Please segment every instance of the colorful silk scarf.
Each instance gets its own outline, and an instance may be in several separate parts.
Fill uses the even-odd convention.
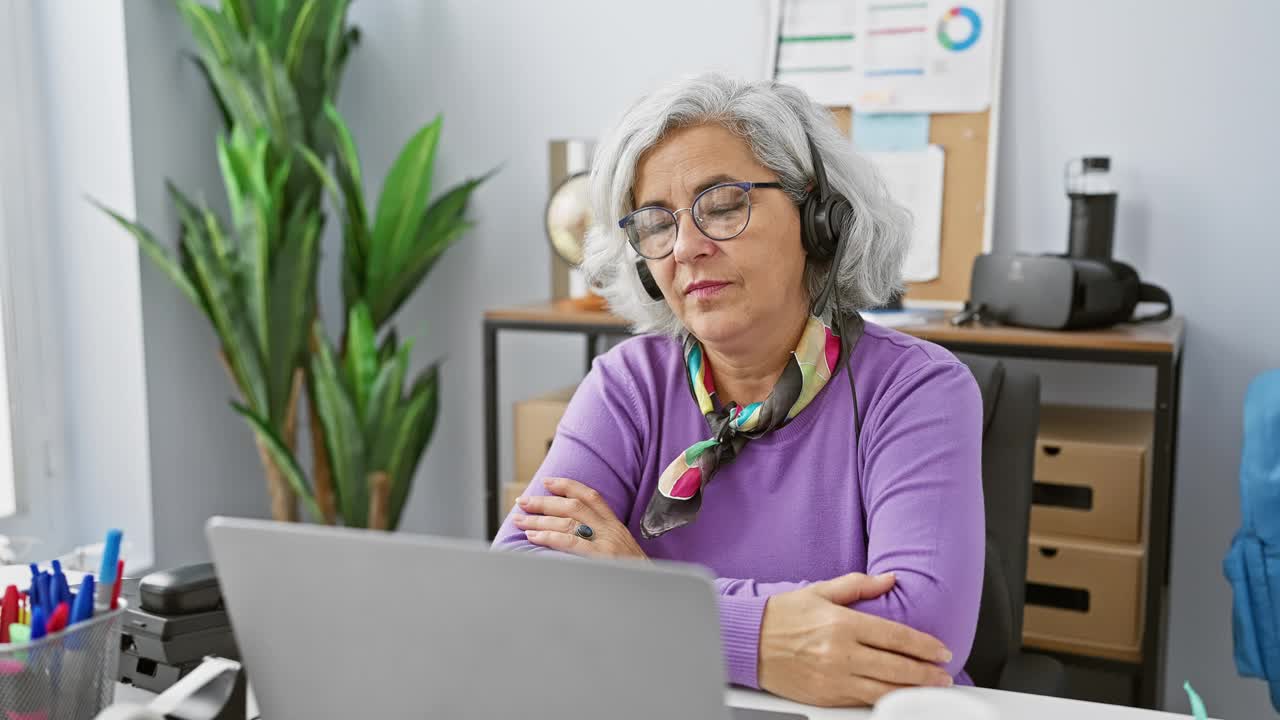
[[[690,392],[710,426],[711,437],[691,446],[671,462],[662,474],[642,519],[641,528],[644,538],[653,538],[694,521],[701,506],[701,490],[722,466],[734,460],[746,443],[784,425],[806,408],[834,374],[841,354],[841,338],[832,329],[830,320],[815,315],[810,316],[796,348],[770,394],[764,401],[742,406],[735,403],[721,407],[704,349],[695,337],[688,335],[684,341],[684,355]]]

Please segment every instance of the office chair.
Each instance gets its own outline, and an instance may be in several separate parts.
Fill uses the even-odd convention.
[[[969,367],[979,385],[983,402],[983,485],[986,520],[986,559],[977,630],[965,671],[978,686],[1034,694],[1064,696],[1066,691],[1065,667],[1053,657],[1022,652],[1022,634],[1034,459],[1039,419],[1039,378],[1033,373],[1010,370],[998,359],[971,355],[957,355]]]

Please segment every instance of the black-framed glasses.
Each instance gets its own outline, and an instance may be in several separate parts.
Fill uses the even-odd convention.
[[[673,211],[663,207],[649,206],[637,209],[618,221],[618,226],[626,232],[629,242],[641,257],[652,260],[665,258],[673,252],[678,230],[680,212],[690,212],[696,225],[703,234],[715,241],[731,240],[741,234],[747,227],[751,214],[750,191],[757,188],[781,189],[783,184],[776,182],[733,182],[714,185],[698,194],[690,207]]]

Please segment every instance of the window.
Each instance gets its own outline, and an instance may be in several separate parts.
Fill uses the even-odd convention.
[[[62,397],[58,396],[60,364],[53,344],[56,332],[49,279],[47,189],[44,168],[45,145],[39,122],[40,95],[36,84],[32,2],[0,2],[0,534],[12,538],[35,538],[41,542],[30,551],[35,557],[57,552],[66,544],[63,481],[56,466],[60,456],[53,439],[60,437]],[[13,548],[22,552],[20,541]]]

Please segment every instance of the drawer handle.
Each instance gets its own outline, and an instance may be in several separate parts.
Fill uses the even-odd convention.
[[[1035,605],[1087,613],[1090,608],[1090,594],[1087,590],[1037,583],[1028,582],[1025,591],[1025,601],[1027,605]]]
[[[1043,547],[1038,548],[1040,555],[1046,558],[1053,558],[1057,556],[1059,552],[1058,548]]]
[[[1043,452],[1048,456],[1053,457],[1059,455],[1061,451],[1061,447],[1057,446],[1046,445],[1042,446]]]
[[[1093,507],[1093,488],[1087,486],[1067,485],[1035,481],[1033,485],[1032,498],[1032,504],[1037,505],[1090,511]]]

